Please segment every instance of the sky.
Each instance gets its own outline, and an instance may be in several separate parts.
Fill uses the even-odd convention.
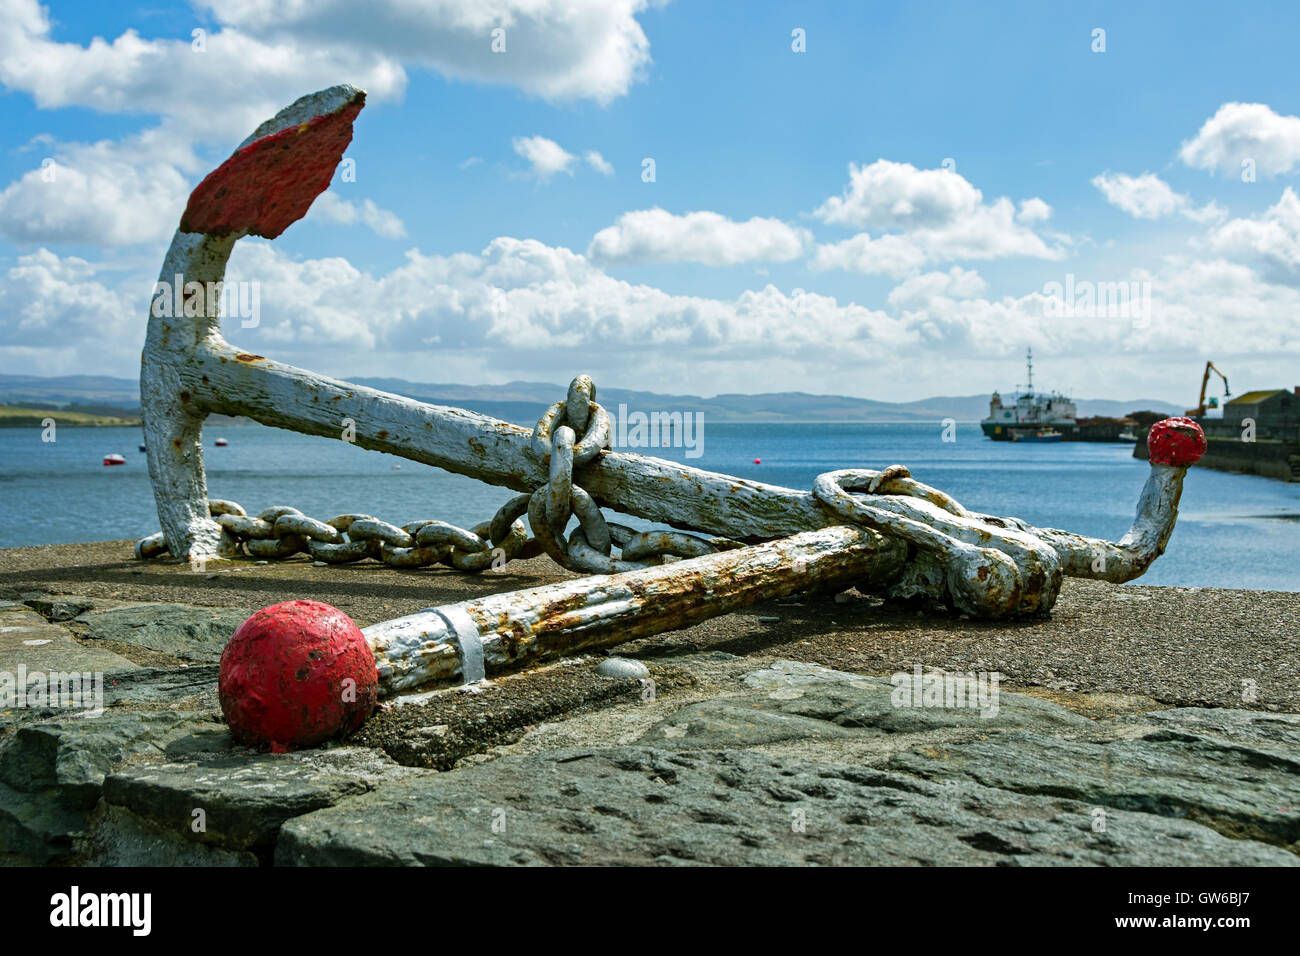
[[[222,332],[238,347],[333,376],[382,376],[437,383],[565,382],[582,371],[613,387],[700,394],[804,391],[900,401],[1010,389],[1024,382],[1024,350],[1035,350],[1035,384],[1087,397],[1194,403],[1204,363],[1212,359],[1241,390],[1300,385],[1300,91],[1294,71],[1300,5],[1290,3],[801,3],[586,0],[196,0],[190,4],[0,1],[0,373],[136,375],[155,280],[190,191],[261,122],[307,92],[349,82],[369,94],[344,162],[307,217],[273,241],[242,238],[227,271],[257,315],[227,317]]]

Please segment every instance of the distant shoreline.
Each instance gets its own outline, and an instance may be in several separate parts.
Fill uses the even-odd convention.
[[[52,418],[62,427],[142,427],[141,419],[116,419],[106,416],[98,416],[49,410],[18,409],[0,406],[0,428],[40,427],[45,418]],[[899,420],[843,419],[838,420],[778,418],[768,419],[720,418],[711,420],[712,424],[773,425],[943,425],[946,419],[937,418],[932,420],[912,419]],[[218,415],[210,415],[206,423],[235,427],[262,424],[251,419]],[[959,425],[979,425],[979,419],[954,419]],[[515,422],[525,426],[529,423]],[[21,416],[12,413],[22,412]]]
[[[129,415],[116,416],[55,409],[47,409],[0,405],[0,428],[44,427],[45,420],[52,419],[60,427],[85,427],[96,428],[123,427],[142,428],[142,417]],[[207,422],[214,425],[234,426],[257,424],[251,420],[241,417],[214,414],[208,417]]]
[[[123,417],[64,411],[53,409],[43,409],[0,405],[0,428],[43,427],[47,420],[52,420],[58,425],[66,427],[138,427],[142,425],[142,419],[138,417]]]

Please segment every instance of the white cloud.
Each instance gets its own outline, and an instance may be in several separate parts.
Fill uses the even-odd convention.
[[[870,274],[877,274],[900,277],[923,266],[929,260],[926,252],[911,239],[898,235],[885,235],[874,239],[869,233],[862,233],[849,239],[831,244],[818,244],[810,265],[813,270],[839,269]]]
[[[625,94],[650,63],[649,42],[635,16],[648,6],[648,0],[372,0],[361,9],[353,0],[201,0],[218,21],[251,36],[262,37],[286,47],[319,46],[333,50],[351,49],[431,69],[451,78],[514,86],[546,100],[591,99],[603,104]],[[494,29],[503,29],[504,52],[493,52]]]
[[[57,143],[47,137],[41,142],[56,165],[55,183],[45,182],[36,168],[0,191],[0,235],[20,243],[80,242],[107,247],[165,240],[175,228],[192,185],[214,162],[198,158],[197,149],[211,144],[232,147],[261,122],[306,92],[336,83],[340,75],[349,76],[378,100],[398,96],[406,83],[400,65],[375,55],[302,44],[271,44],[229,29],[207,36],[205,52],[196,52],[188,40],[147,40],[129,30],[110,43],[98,38],[86,46],[53,41],[49,13],[33,0],[0,0],[0,85],[29,94],[40,108],[85,107],[107,113],[132,112],[160,116],[159,124],[116,141]]]
[[[916,306],[929,307],[946,300],[975,298],[984,294],[988,285],[977,272],[954,266],[947,272],[918,273],[907,278],[890,292],[887,301],[890,306],[903,309]]]
[[[1300,283],[1300,198],[1291,187],[1287,187],[1278,201],[1258,217],[1233,219],[1213,230],[1205,242],[1211,250],[1228,258],[1261,265],[1273,279],[1291,284]]]
[[[1230,102],[1222,105],[1214,115],[1206,121],[1196,135],[1182,144],[1179,153],[1183,162],[1189,166],[1229,175],[1240,175],[1245,161],[1253,161],[1257,175],[1270,176],[1290,172],[1300,166],[1300,117],[1279,115],[1265,104]]]
[[[1107,201],[1135,218],[1153,220],[1177,214],[1197,222],[1207,222],[1224,217],[1227,213],[1213,201],[1202,207],[1196,207],[1188,196],[1176,192],[1165,182],[1149,171],[1136,176],[1106,171],[1091,179],[1091,183],[1101,192]]]
[[[572,165],[577,157],[566,151],[554,141],[541,136],[515,137],[512,141],[513,150],[530,164],[530,174],[542,181],[546,181],[557,173],[565,172],[572,175]]]
[[[612,176],[614,173],[614,168],[598,151],[592,150],[584,152],[584,159],[595,170],[605,176]]]
[[[195,52],[190,39],[147,39],[130,29],[111,41],[96,38],[87,46],[52,41],[49,13],[35,0],[0,0],[0,83],[32,94],[41,107],[80,105],[106,112],[146,112],[164,115],[193,114],[195,123],[225,124],[226,118],[201,108],[202,103],[223,103],[223,114],[245,105],[254,115],[233,115],[234,136],[302,93],[345,80],[379,97],[398,94],[406,83],[404,65],[427,68],[452,78],[513,86],[548,100],[592,99],[604,104],[626,93],[650,62],[649,43],[636,18],[648,0],[371,0],[362,11],[350,0],[199,0],[222,28],[206,34],[203,52]],[[493,53],[493,29],[505,30],[505,53]]]
[[[63,242],[110,247],[167,240],[175,229],[190,190],[189,180],[173,162],[156,156],[148,135],[132,137],[122,142],[103,141],[91,145],[73,144],[52,146],[49,165],[39,165],[0,191],[0,236],[18,244]]]
[[[712,211],[699,211],[677,216],[660,208],[624,213],[613,225],[597,232],[586,254],[595,262],[617,264],[641,263],[696,262],[708,265],[722,266],[754,261],[789,261],[802,255],[811,238],[806,230],[794,228],[777,219],[755,217],[739,223]]]
[[[1026,224],[1030,224],[1045,221],[1051,217],[1053,211],[1051,206],[1041,199],[1036,197],[1023,201],[1019,205],[1019,210],[1016,217],[1017,221]]]
[[[956,172],[945,169],[920,170],[910,164],[880,159],[867,166],[849,165],[850,182],[840,197],[830,197],[812,214],[826,223],[863,228],[907,228],[940,226],[973,212],[982,202],[982,193]]]
[[[812,215],[829,224],[876,229],[875,236],[866,231],[843,241],[819,245],[811,263],[814,269],[836,269],[899,276],[927,264],[970,259],[991,259],[1020,256],[1058,260],[1064,252],[1050,245],[1028,225],[1048,219],[1052,207],[1036,197],[1022,202],[1018,214],[1014,203],[1005,196],[986,204],[981,191],[952,170],[920,170],[910,164],[881,159],[867,166],[849,165],[850,181],[841,196],[828,198]]]
[[[341,198],[336,192],[328,191],[319,196],[312,206],[308,217],[345,225],[352,225],[360,222],[381,237],[392,239],[404,238],[407,234],[402,220],[393,212],[380,208],[370,199],[362,200],[359,204]]]
[[[1004,196],[990,205],[982,205],[944,225],[873,237],[867,232],[839,242],[818,245],[811,264],[815,270],[837,269],[898,277],[927,264],[966,260],[987,260],[1021,256],[1053,260],[1064,258],[1060,248],[1050,246],[1036,233],[1015,221],[1015,206]]]
[[[1049,380],[1091,394],[1135,397],[1134,382],[1149,396],[1184,394],[1195,358],[1209,353],[1265,382],[1288,382],[1300,353],[1300,288],[1274,283],[1248,264],[1173,257],[1149,279],[1154,299],[1150,317],[1140,324],[1126,318],[1052,319],[1042,292],[987,298],[981,277],[962,268],[910,277],[893,291],[885,309],[765,285],[728,299],[681,295],[612,278],[582,255],[536,241],[502,237],[477,254],[425,255],[412,250],[401,265],[383,274],[366,273],[341,258],[295,259],[262,240],[243,240],[237,246],[226,278],[260,282],[261,325],[224,330],[236,345],[328,374],[398,376],[418,381],[438,380],[500,382],[519,377],[563,383],[579,370],[592,373],[601,384],[688,392],[798,390],[903,398],[974,392],[1004,383],[1019,370],[1019,349],[1030,343]],[[38,250],[0,276],[0,318],[5,330],[4,370],[52,374],[93,368],[120,375],[137,366],[153,276]]]
[[[121,373],[138,365],[153,280],[76,257],[62,257],[44,248],[18,258],[15,264],[0,275],[0,326],[9,370],[41,374],[84,373],[103,369],[103,374]]]
[[[0,0],[0,17],[6,28],[0,32],[0,81],[8,90],[27,92],[41,109],[81,106],[106,113],[144,113],[168,119],[167,136],[155,144],[236,143],[261,122],[304,93],[337,84],[342,76],[378,100],[396,98],[404,89],[407,79],[400,63],[391,57],[344,43],[335,46],[282,39],[268,40],[238,28],[209,33],[204,52],[195,52],[189,39],[144,39],[131,29],[112,41],[96,39],[86,46],[53,41],[49,13],[34,0]]]

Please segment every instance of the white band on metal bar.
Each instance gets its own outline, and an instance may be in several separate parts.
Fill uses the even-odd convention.
[[[439,608],[428,608],[427,611],[437,614],[447,625],[450,632],[456,636],[463,683],[471,683],[485,679],[484,648],[479,630],[472,618],[462,609],[453,605]]]

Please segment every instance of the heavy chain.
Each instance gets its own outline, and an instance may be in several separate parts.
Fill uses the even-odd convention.
[[[313,560],[329,564],[344,564],[372,558],[394,568],[424,567],[440,562],[460,571],[474,573],[502,566],[511,559],[537,556],[542,551],[535,540],[530,538],[520,516],[527,507],[529,495],[520,495],[505,504],[491,520],[468,530],[437,520],[418,520],[399,527],[366,514],[346,514],[321,522],[290,506],[273,506],[251,517],[235,502],[209,498],[209,511],[228,539],[227,553],[243,553],[264,560],[280,560],[305,551]],[[160,556],[169,550],[161,532],[141,540],[136,546],[136,556],[145,559]]]
[[[532,492],[513,496],[487,521],[467,530],[438,520],[420,520],[397,526],[367,514],[344,514],[322,522],[288,506],[273,506],[252,517],[235,501],[208,499],[209,513],[222,528],[228,554],[244,553],[263,560],[281,560],[305,552],[315,561],[336,565],[374,558],[393,568],[425,567],[439,563],[469,574],[502,567],[510,560],[546,554],[565,568],[582,573],[613,573],[660,565],[666,556],[695,557],[736,546],[735,542],[664,531],[638,532],[624,525],[608,522],[591,496],[573,481],[574,468],[589,463],[610,446],[611,424],[607,411],[595,401],[596,387],[587,374],[573,379],[566,399],[550,406],[534,427],[530,453],[549,474],[548,482]],[[156,558],[170,550],[161,532],[137,541],[135,552],[140,559]],[[566,526],[575,515],[580,525],[566,538]],[[530,537],[522,516],[527,515],[534,537]]]
[[[530,449],[534,461],[549,469],[549,481],[530,495],[527,510],[535,538],[554,561],[571,570],[587,573],[613,573],[636,570],[660,563],[664,556],[695,557],[711,553],[723,542],[712,542],[689,534],[657,531],[639,533],[627,526],[608,522],[591,496],[573,480],[574,469],[591,461],[610,446],[611,424],[606,410],[595,401],[596,387],[588,375],[580,375],[571,382],[566,399],[549,407],[534,427]],[[577,516],[579,525],[566,540],[565,531],[571,517]],[[612,554],[615,543],[621,548],[618,555]]]

